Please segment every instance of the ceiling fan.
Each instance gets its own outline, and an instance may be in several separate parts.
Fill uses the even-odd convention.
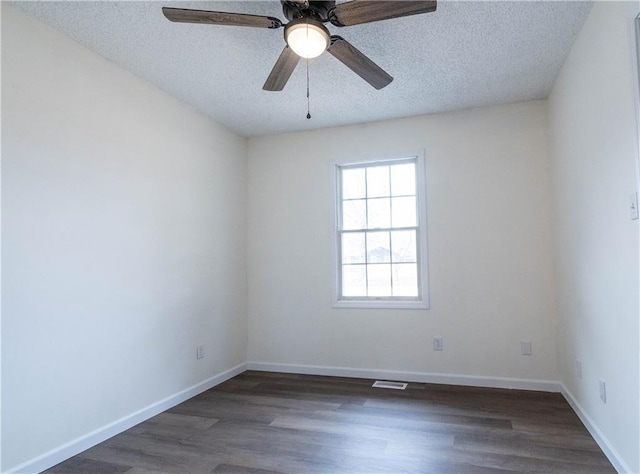
[[[300,59],[317,57],[326,50],[372,86],[377,89],[381,89],[389,84],[393,79],[390,75],[342,37],[337,35],[331,35],[324,24],[328,22],[337,27],[343,27],[436,11],[437,4],[436,0],[409,1],[385,0],[354,0],[338,4],[333,0],[281,0],[283,13],[289,22],[284,24],[277,18],[258,15],[162,7],[163,14],[169,21],[178,22],[253,27],[260,28],[277,29],[284,26],[285,46],[262,89],[269,91],[282,91]]]

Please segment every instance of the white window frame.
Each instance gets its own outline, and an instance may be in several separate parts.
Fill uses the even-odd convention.
[[[420,152],[379,158],[335,160],[331,164],[331,176],[333,208],[332,216],[333,242],[333,308],[385,309],[429,309],[427,225],[426,198],[426,169],[424,153]],[[399,297],[366,297],[358,298],[341,296],[341,290],[342,266],[339,240],[342,234],[339,228],[341,208],[340,168],[355,165],[380,165],[397,161],[405,161],[409,159],[416,161],[416,179],[417,221],[417,251],[419,296],[415,298]]]

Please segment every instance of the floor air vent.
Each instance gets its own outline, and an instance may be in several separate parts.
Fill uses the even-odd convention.
[[[396,382],[388,381],[376,381],[372,386],[372,387],[377,388],[384,388],[389,389],[404,390],[406,389],[407,383]]]

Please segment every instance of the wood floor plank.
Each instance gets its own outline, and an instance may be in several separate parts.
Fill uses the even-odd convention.
[[[249,467],[230,464],[220,464],[214,469],[213,473],[234,474],[281,474],[281,471],[276,471],[258,468],[253,468]]]
[[[181,448],[165,449],[158,444],[158,449],[150,449],[144,437],[138,437],[134,443],[125,443],[112,446],[101,444],[81,453],[81,457],[98,461],[115,460],[133,467],[143,468],[147,470],[158,471],[170,473],[188,472],[194,474],[203,474],[210,473],[223,459],[207,453],[196,453],[182,452]],[[91,471],[72,471],[80,474]],[[151,443],[157,443],[159,438],[155,438]]]
[[[435,457],[442,456],[447,459],[459,462],[465,462],[473,465],[487,468],[509,470],[520,472],[551,473],[582,474],[595,474],[616,473],[612,466],[604,467],[601,465],[593,465],[578,463],[574,463],[569,461],[544,459],[533,456],[520,456],[512,454],[500,453],[472,452],[455,449],[450,451],[442,451],[435,454]]]
[[[602,457],[601,453],[594,450],[579,449],[561,445],[553,446],[532,442],[526,438],[515,436],[506,436],[465,434],[456,436],[454,440],[454,447],[459,450],[473,451],[486,453],[505,454],[549,460],[565,461],[578,464],[601,465],[604,469],[609,464]]]
[[[355,450],[383,450],[387,445],[387,441],[373,437],[358,436],[353,433],[342,434],[317,431],[310,432],[301,430],[280,427],[272,425],[254,425],[246,423],[230,421],[219,422],[215,428],[191,437],[192,441],[200,441],[207,443],[219,441],[224,443],[235,440],[241,444],[246,440],[252,439],[263,442],[267,440],[275,440],[279,443],[295,445],[297,443],[307,443],[317,446],[347,446]],[[453,443],[452,437],[449,444]]]
[[[125,474],[172,474],[166,471],[153,470],[137,467],[127,470]]]
[[[115,464],[111,462],[99,461],[76,456],[48,470],[49,473],[62,474],[77,473],[82,472],[100,474],[122,474],[131,470],[130,466],[119,464]]]
[[[262,474],[291,473],[418,473],[501,474],[521,472],[563,473],[614,473],[614,469],[561,395],[527,391],[410,383],[406,391],[373,389],[372,380],[247,371],[50,469],[50,473],[159,474],[251,473]]]
[[[267,406],[282,408],[289,408],[307,410],[319,410],[338,409],[341,405],[340,403],[319,401],[315,400],[289,398],[279,397],[267,396],[262,393],[243,393],[233,392],[229,393],[209,391],[203,394],[203,398],[209,401],[231,401],[236,404],[242,402],[248,405]]]
[[[315,415],[327,418],[347,420],[351,422],[368,425],[394,427],[403,429],[416,430],[432,428],[435,425],[444,425],[459,426],[473,428],[490,429],[494,428],[503,429],[512,429],[511,420],[489,416],[470,416],[463,414],[424,414],[420,415],[414,412],[411,417],[402,417],[380,410],[371,410],[361,409],[356,407],[343,414],[341,410],[332,412],[324,411],[317,411]]]
[[[460,462],[449,457],[417,455],[407,455],[399,451],[390,451],[366,454],[326,448],[322,451],[322,455],[333,462],[331,472],[366,473],[405,473],[428,474],[486,474],[491,473],[504,474],[508,472],[519,472],[491,467],[480,466],[465,462]]]
[[[198,416],[186,415],[164,412],[128,430],[129,433],[142,434],[140,435],[167,436],[176,439],[187,439],[199,431],[205,430],[209,428],[219,421],[218,419]]]

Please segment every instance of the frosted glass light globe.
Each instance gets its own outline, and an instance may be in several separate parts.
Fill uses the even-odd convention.
[[[327,29],[321,23],[311,19],[306,19],[300,21],[290,23],[285,30],[285,40],[290,48],[298,55],[303,58],[315,58],[324,52],[327,48],[329,44],[329,34]]]

